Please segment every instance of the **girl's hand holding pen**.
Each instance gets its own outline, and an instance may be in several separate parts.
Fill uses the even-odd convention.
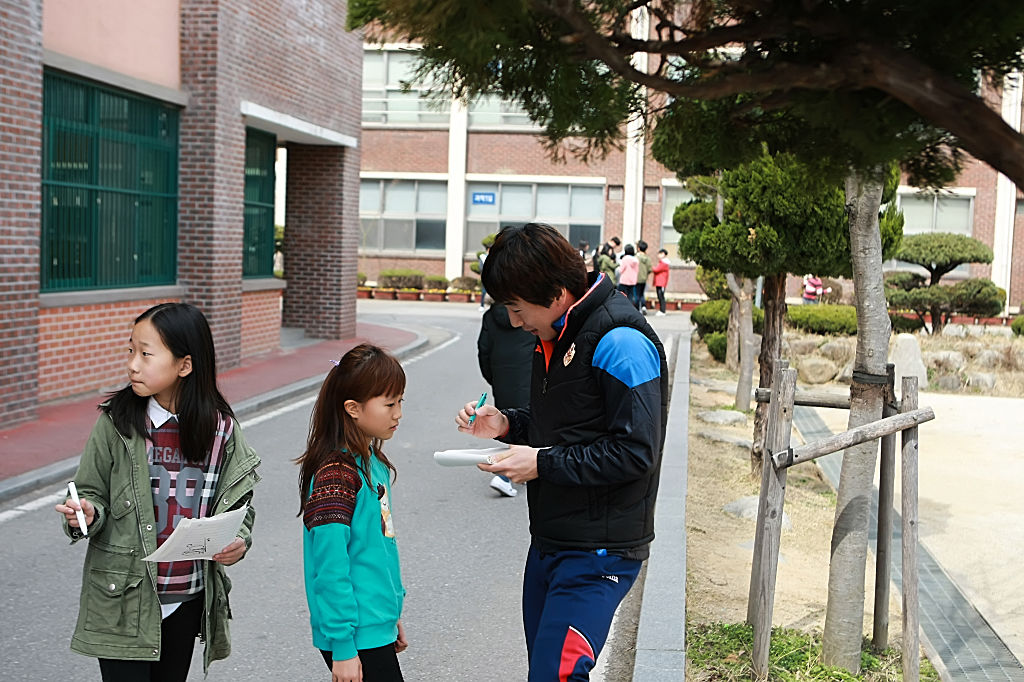
[[[69,525],[74,528],[79,528],[80,525],[78,521],[76,512],[80,510],[84,513],[87,526],[91,525],[95,518],[95,507],[86,499],[82,498],[80,505],[75,503],[70,497],[62,504],[55,505],[55,511],[64,515],[68,521]]]
[[[486,404],[477,409],[475,402],[468,402],[458,413],[455,421],[460,432],[467,433],[480,438],[491,439],[499,437],[506,433],[508,426],[508,420],[499,410],[492,405]],[[470,417],[477,416],[471,425]]]

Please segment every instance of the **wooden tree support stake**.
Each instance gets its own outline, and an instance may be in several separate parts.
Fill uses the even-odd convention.
[[[901,482],[902,526],[903,643],[902,650],[903,682],[919,682],[919,573],[917,549],[919,536],[918,514],[918,429],[915,425],[903,431],[902,440],[902,475]],[[918,410],[918,377],[910,376],[902,379],[902,410],[905,416]]]
[[[839,395],[822,392],[798,392],[795,397],[795,405],[800,406],[817,407],[837,409],[850,409],[850,400],[849,395]],[[771,388],[757,388],[755,391],[755,400],[759,403],[770,403],[772,392]]]
[[[892,520],[894,489],[896,433],[883,436],[881,444],[875,561],[875,590],[874,594],[872,647],[879,652],[888,648],[890,584],[891,581]],[[894,365],[890,364],[887,367],[890,388],[883,411],[883,417],[887,418],[895,415],[897,411],[894,405]]]
[[[758,532],[760,536],[760,551],[756,553],[751,575],[751,591],[754,595],[755,606],[753,627],[754,635],[752,658],[753,669],[758,680],[767,680],[771,631],[783,516],[787,470],[776,468],[770,458],[764,457],[762,487],[758,511]],[[769,410],[769,424],[773,425],[766,443],[770,452],[788,450],[790,446],[797,372],[793,369],[781,369],[777,364],[773,379],[773,396]],[[758,541],[755,537],[755,549]]]

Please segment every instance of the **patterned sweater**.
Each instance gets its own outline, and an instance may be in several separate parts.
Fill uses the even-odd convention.
[[[331,463],[321,468],[315,475],[303,514],[304,530],[303,544],[305,585],[314,647],[333,652],[333,660],[347,660],[357,655],[357,651],[386,645],[395,642],[405,594],[401,581],[398,552],[391,512],[389,470],[375,457],[370,458],[370,479],[352,462]]]

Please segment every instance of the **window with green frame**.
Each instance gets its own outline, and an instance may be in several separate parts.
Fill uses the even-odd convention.
[[[44,72],[43,113],[42,219],[40,285],[43,292],[163,285],[176,283],[179,109],[161,102],[55,72]]]
[[[274,216],[275,166],[277,141],[275,135],[247,127],[246,134],[244,219],[243,277],[248,278],[272,277],[274,253]]]

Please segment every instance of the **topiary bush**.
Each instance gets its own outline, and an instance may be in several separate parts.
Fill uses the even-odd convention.
[[[357,272],[357,286],[364,286],[367,280],[366,274],[361,272]]]
[[[726,332],[728,327],[728,320],[731,304],[731,299],[720,299],[706,302],[696,307],[691,313],[691,321],[697,328],[698,333],[702,339],[709,333],[718,332]],[[755,307],[753,311],[753,331],[758,334],[762,333],[764,320],[763,310]]]
[[[1024,336],[1024,314],[1015,318],[1011,324],[1011,328],[1015,336]]]
[[[924,322],[916,317],[911,318],[900,314],[891,312],[889,315],[891,321],[893,333],[912,333],[924,327]]]
[[[478,291],[480,288],[480,280],[477,278],[469,276],[461,276],[451,281],[451,285],[454,289],[468,291]]]
[[[788,307],[787,320],[792,327],[814,334],[851,336],[857,334],[857,320],[855,306],[835,305],[820,305],[792,306]]]
[[[446,277],[437,275],[425,276],[424,280],[426,288],[431,289],[439,289],[443,290],[447,289],[449,285],[449,281]]]
[[[424,286],[424,272],[410,269],[388,269],[380,272],[378,281],[378,285],[383,288],[408,289],[422,289]]]
[[[703,338],[707,345],[709,351],[713,358],[720,363],[724,363],[727,351],[727,335],[722,332],[710,332]]]

